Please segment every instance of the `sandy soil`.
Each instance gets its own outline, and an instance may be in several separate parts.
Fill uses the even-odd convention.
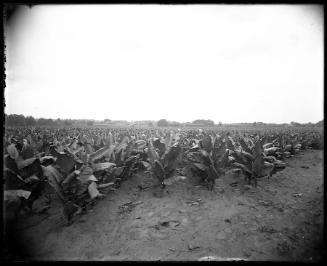
[[[151,187],[151,181],[146,174],[140,173],[124,183],[117,191],[108,193],[104,199],[100,200],[85,214],[78,216],[72,225],[64,227],[60,206],[53,195],[52,206],[46,214],[21,217],[17,225],[17,235],[26,259],[31,258],[37,260],[180,260],[197,260],[204,256],[217,256],[223,258],[241,258],[249,260],[301,260],[316,261],[322,259],[323,241],[323,151],[308,150],[287,160],[288,165],[286,169],[276,174],[269,181],[266,177],[259,179],[257,188],[248,187],[242,178],[228,174],[216,182],[214,191],[208,191],[206,187],[200,185],[196,177],[170,185],[162,197],[154,197],[155,189]],[[235,186],[229,185],[236,182]]]

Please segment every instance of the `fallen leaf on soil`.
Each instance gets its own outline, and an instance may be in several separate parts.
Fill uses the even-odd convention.
[[[121,214],[125,212],[131,212],[135,206],[136,206],[143,203],[142,201],[137,201],[135,202],[132,201],[128,202],[120,206],[119,207],[120,210],[119,211],[120,215]]]
[[[225,258],[213,256],[204,256],[206,257],[201,257],[201,258],[197,260],[200,261],[240,261],[244,260],[244,261],[247,259],[241,258]]]
[[[176,227],[181,224],[179,223],[181,222],[173,220],[171,221],[167,221],[159,222],[159,225],[162,226],[167,227],[172,226]]]
[[[273,228],[269,226],[267,226],[263,225],[265,226],[260,226],[258,229],[259,232],[272,233],[274,233],[279,232]]]
[[[196,249],[201,248],[200,246],[194,246],[190,244],[188,244],[188,250],[192,251]]]

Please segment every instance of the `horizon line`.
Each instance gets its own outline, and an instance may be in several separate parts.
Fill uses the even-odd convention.
[[[255,123],[272,124],[289,124],[293,122],[301,124],[310,124],[308,123],[315,124],[324,121],[324,117],[316,122],[310,122],[312,121],[304,122],[298,122],[293,120],[289,122],[266,122],[262,121],[244,122],[228,122],[218,121],[216,124],[215,120],[211,119],[198,118],[190,121],[184,121],[170,120],[165,118],[161,118],[156,120],[150,119],[129,120],[123,119],[114,119],[106,118],[102,119],[86,118],[61,118],[59,117],[55,118],[35,117],[32,115],[17,114],[13,113],[9,114],[3,113],[6,115],[18,115],[18,116],[22,115],[26,118],[27,117],[32,117],[37,120],[40,119],[46,119],[59,120],[57,119],[64,120],[79,120],[100,121],[106,121],[104,120],[108,119],[111,121],[122,121],[131,123],[144,121],[157,122],[162,119],[164,119],[168,121],[169,122],[175,122],[184,124],[187,123],[193,123],[193,121],[198,120],[210,120],[214,122],[214,125],[223,124],[251,124]]]

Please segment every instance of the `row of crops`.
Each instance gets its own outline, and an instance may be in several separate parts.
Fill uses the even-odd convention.
[[[43,192],[47,184],[53,189],[63,205],[64,215],[68,222],[75,213],[85,210],[88,203],[102,197],[111,190],[117,190],[123,181],[142,171],[150,173],[156,188],[163,189],[179,180],[188,178],[183,169],[189,169],[188,173],[200,177],[201,181],[210,190],[214,189],[215,181],[229,171],[241,173],[250,185],[256,186],[258,178],[264,176],[270,177],[287,166],[285,160],[306,149],[323,149],[323,133],[315,129],[271,129],[256,131],[252,130],[182,129],[167,129],[148,128],[136,129],[120,128],[110,129],[88,128],[7,128],[5,134],[5,141],[4,164],[6,217],[11,220],[18,216],[22,209],[33,211],[33,206]]]

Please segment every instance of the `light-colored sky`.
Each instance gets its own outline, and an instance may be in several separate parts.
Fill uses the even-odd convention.
[[[323,7],[302,5],[72,5],[42,5],[31,8],[23,8],[14,25],[6,29],[6,65],[5,112],[48,118],[150,120],[166,119],[185,122],[197,119],[211,119],[217,122],[252,122],[256,121],[281,123],[295,121],[303,123],[323,120],[323,54]]]

